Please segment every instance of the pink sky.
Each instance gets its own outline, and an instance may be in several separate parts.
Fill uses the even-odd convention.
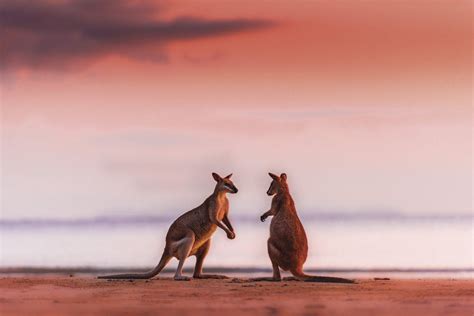
[[[412,214],[440,213],[447,214],[472,212],[472,92],[471,9],[469,1],[443,2],[422,1],[338,2],[283,1],[271,2],[237,1],[114,2],[96,1],[105,7],[94,10],[72,1],[38,1],[36,7],[22,1],[4,1],[3,35],[11,40],[1,44],[6,53],[1,64],[2,148],[2,218],[84,217],[101,215],[162,214],[185,211],[199,204],[213,189],[212,172],[233,173],[239,193],[230,200],[235,212],[257,215],[269,206],[265,192],[270,180],[266,172],[287,172],[300,213],[341,211],[350,212],[389,210]],[[49,14],[49,26],[34,17]],[[27,22],[15,9],[31,14]]]

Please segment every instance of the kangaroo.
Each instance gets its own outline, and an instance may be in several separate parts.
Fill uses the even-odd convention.
[[[303,281],[312,282],[355,283],[352,280],[341,278],[321,276],[314,276],[308,275],[303,272],[303,265],[307,259],[308,247],[306,234],[303,226],[297,214],[294,202],[290,194],[287,182],[287,175],[283,172],[279,178],[276,174],[268,173],[273,180],[266,194],[273,197],[270,210],[264,213],[260,218],[263,223],[268,216],[273,216],[270,227],[270,236],[267,243],[269,257],[272,263],[273,271],[273,276],[270,278],[257,278],[251,280],[258,281],[281,281],[280,268],[286,271],[290,271],[296,279]]]
[[[212,173],[213,178],[217,183],[212,194],[199,206],[185,213],[176,219],[170,227],[166,236],[166,244],[161,258],[157,266],[151,271],[141,274],[124,274],[101,276],[97,277],[100,279],[148,279],[157,275],[173,257],[177,258],[179,262],[176,272],[174,276],[174,280],[190,280],[190,278],[182,275],[183,264],[188,256],[196,256],[196,261],[193,278],[197,279],[214,278],[226,278],[226,276],[218,275],[203,274],[202,271],[203,262],[209,250],[211,242],[211,237],[218,227],[225,231],[228,239],[234,239],[236,235],[228,217],[229,207],[229,203],[226,194],[231,193],[235,194],[239,191],[230,179],[232,174],[222,178],[217,173]]]

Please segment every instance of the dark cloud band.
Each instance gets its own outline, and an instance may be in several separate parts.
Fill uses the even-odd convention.
[[[146,46],[148,56],[156,54],[158,60],[165,60],[163,46],[170,41],[202,38],[220,36],[233,33],[255,30],[273,25],[272,21],[252,19],[208,19],[193,17],[181,17],[170,20],[159,19],[161,7],[150,1],[110,0],[65,0],[61,1],[41,0],[32,1],[18,0],[0,0],[0,34],[2,39],[1,46],[0,66],[3,68],[66,67],[78,60],[92,60],[111,54],[124,55],[133,58],[140,55],[135,53]]]

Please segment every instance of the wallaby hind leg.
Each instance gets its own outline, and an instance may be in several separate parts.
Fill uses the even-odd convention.
[[[280,255],[280,253],[278,249],[269,241],[268,242],[268,250],[270,259],[271,259],[273,271],[273,277],[272,277],[274,281],[281,281],[281,277],[280,270],[278,263],[278,259]]]
[[[182,275],[182,271],[184,263],[186,259],[189,255],[192,249],[195,239],[194,233],[190,232],[182,239],[176,242],[174,246],[175,251],[174,252],[179,261],[179,262],[174,278],[174,280],[182,281],[180,280],[188,281],[192,279]]]
[[[271,278],[269,277],[253,278],[249,280],[253,281],[272,281],[277,282],[281,281],[281,277],[280,270],[278,263],[278,259],[280,255],[279,251],[269,240],[267,244],[268,244],[268,251],[270,259],[272,263],[273,272],[273,276]]]
[[[204,260],[207,255],[210,248],[211,240],[209,239],[208,241],[201,246],[198,250],[196,254],[196,263],[194,271],[193,278],[200,279],[225,279],[229,277],[223,275],[207,274],[203,274],[202,272],[202,268]]]

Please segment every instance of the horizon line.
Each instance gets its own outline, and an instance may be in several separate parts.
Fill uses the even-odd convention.
[[[108,215],[94,216],[82,218],[29,218],[7,219],[0,219],[0,228],[12,226],[73,226],[96,225],[132,225],[166,223],[170,223],[175,220],[175,217],[164,215],[136,214],[138,215]],[[474,219],[474,213],[468,213],[440,214],[437,213],[419,214],[407,214],[399,212],[377,212],[368,211],[359,213],[343,212],[324,212],[300,215],[300,217],[306,221],[368,221],[405,220],[463,220]],[[257,222],[259,216],[245,215],[233,215],[233,221],[240,222]]]

